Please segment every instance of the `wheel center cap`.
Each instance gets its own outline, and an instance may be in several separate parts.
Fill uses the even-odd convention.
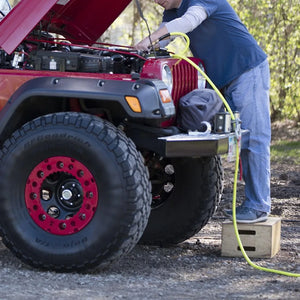
[[[73,195],[71,190],[67,189],[66,189],[62,191],[62,196],[64,200],[69,200],[71,199]]]
[[[83,191],[81,185],[76,180],[72,178],[68,178],[68,179],[61,183],[61,185],[59,189],[58,190],[58,196],[61,202],[61,204],[69,209],[79,209],[83,201]]]

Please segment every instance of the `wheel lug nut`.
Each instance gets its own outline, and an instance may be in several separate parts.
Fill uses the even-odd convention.
[[[62,223],[58,226],[62,229],[65,229],[66,227],[66,223]]]
[[[80,218],[81,220],[85,220],[86,218],[86,214],[81,214]]]
[[[79,170],[81,171],[78,171],[78,175],[79,177],[83,177],[84,175],[84,174],[83,170]]]
[[[31,193],[30,196],[32,200],[36,199],[37,198],[37,194],[35,193]]]
[[[39,171],[38,173],[38,177],[41,178],[45,177],[44,176],[44,172],[43,171]]]
[[[173,165],[170,165],[170,164],[166,166],[165,169],[165,173],[169,175],[171,175],[175,173],[175,171]]]
[[[43,214],[41,215],[40,216],[40,220],[45,221],[46,220],[46,216],[47,215]]]
[[[57,165],[58,168],[62,169],[64,167],[64,163],[62,162],[58,162]]]

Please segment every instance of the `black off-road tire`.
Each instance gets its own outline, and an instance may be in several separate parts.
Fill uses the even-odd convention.
[[[213,157],[193,158],[159,159],[146,157],[152,183],[153,197],[152,208],[148,224],[140,242],[144,244],[159,245],[169,245],[179,243],[191,237],[201,230],[207,223],[215,211],[220,201],[223,189],[223,170],[220,156]]]
[[[58,113],[40,117],[26,124],[12,135],[5,143],[0,153],[0,230],[4,244],[20,259],[31,266],[59,271],[76,271],[89,269],[99,265],[106,265],[130,251],[140,239],[149,218],[151,199],[151,188],[148,171],[144,164],[143,158],[131,140],[110,123],[95,117],[78,113]]]

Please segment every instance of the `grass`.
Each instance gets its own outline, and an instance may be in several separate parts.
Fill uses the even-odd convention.
[[[281,140],[274,142],[271,147],[271,160],[274,161],[284,161],[286,162],[287,160],[295,164],[300,164],[300,141],[290,141]]]

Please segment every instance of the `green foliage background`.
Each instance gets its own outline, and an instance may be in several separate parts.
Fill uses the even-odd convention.
[[[268,55],[269,59],[271,74],[271,104],[272,120],[278,120],[285,118],[293,119],[300,122],[300,13],[300,0],[231,0],[230,2],[238,13],[241,19],[246,25],[251,33]]]
[[[271,81],[270,100],[272,120],[290,119],[300,123],[300,12],[300,0],[229,0],[229,2],[234,8],[250,32],[256,39],[260,45],[268,55],[271,73]],[[148,35],[147,27],[140,17],[134,1],[133,1],[101,38],[101,42],[110,42],[116,44],[129,45],[133,45],[144,37]],[[161,20],[162,8],[155,4],[153,0],[140,0],[141,7],[152,31],[158,27]],[[16,4],[20,0],[10,0],[11,4]],[[112,2],[113,6],[118,2]]]

